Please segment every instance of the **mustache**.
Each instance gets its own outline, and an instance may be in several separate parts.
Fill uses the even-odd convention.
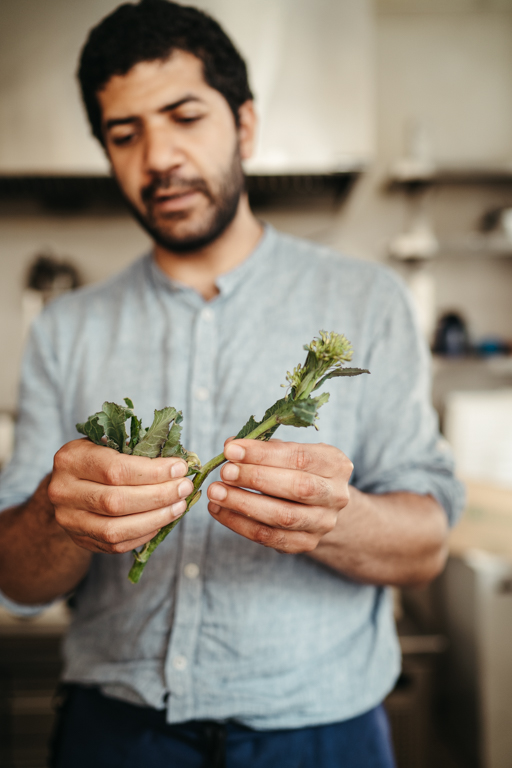
[[[171,172],[162,174],[155,175],[151,182],[141,189],[141,198],[145,204],[150,203],[155,195],[158,191],[172,189],[173,193],[178,191],[183,193],[194,192],[202,192],[208,199],[213,200],[212,194],[207,184],[201,177],[197,177],[189,179],[184,179]]]

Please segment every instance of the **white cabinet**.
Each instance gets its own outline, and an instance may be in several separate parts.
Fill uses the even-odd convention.
[[[450,642],[450,663],[448,679],[449,719],[458,731],[470,759],[481,768],[510,768],[512,761],[512,560],[475,550],[460,558],[450,558],[447,569],[441,578],[441,588],[446,626],[445,630]]]

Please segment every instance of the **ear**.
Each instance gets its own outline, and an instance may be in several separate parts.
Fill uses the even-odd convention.
[[[254,106],[253,100],[248,100],[239,107],[239,125],[238,129],[240,154],[242,160],[249,159],[253,154],[255,145],[257,124],[258,121]]]

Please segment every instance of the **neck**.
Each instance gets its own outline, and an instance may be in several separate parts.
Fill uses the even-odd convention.
[[[241,196],[235,218],[219,238],[203,248],[184,255],[176,254],[155,243],[154,256],[157,264],[167,275],[197,290],[207,301],[212,299],[219,293],[216,283],[217,278],[242,263],[250,254],[258,243],[263,230],[261,225],[250,210],[247,195]]]

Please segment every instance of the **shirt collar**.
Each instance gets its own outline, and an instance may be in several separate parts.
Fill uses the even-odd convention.
[[[244,261],[233,269],[219,276],[215,283],[221,293],[216,299],[229,296],[243,280],[247,279],[254,270],[261,269],[272,253],[277,239],[277,234],[274,228],[268,224],[264,224],[263,233],[255,248]],[[160,268],[153,257],[151,252],[145,257],[152,280],[163,289],[172,293],[180,293],[184,296],[197,297],[194,302],[198,300],[204,301],[197,291],[181,282],[170,277]]]

